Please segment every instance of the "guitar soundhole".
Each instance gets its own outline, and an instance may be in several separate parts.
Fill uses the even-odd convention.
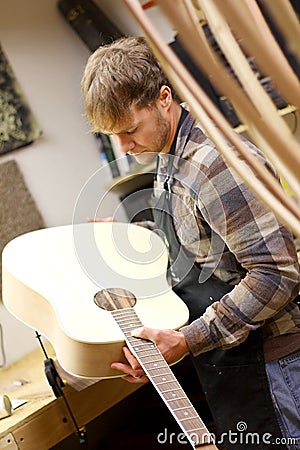
[[[106,289],[103,289],[95,294],[94,299],[95,304],[105,310],[110,311],[127,308],[132,308],[136,303],[136,298],[133,293],[125,289],[119,288],[110,288]]]

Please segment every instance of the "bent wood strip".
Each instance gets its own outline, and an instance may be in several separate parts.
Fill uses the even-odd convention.
[[[286,195],[270,173],[259,163],[254,159],[249,157],[247,148],[232,129],[219,111],[195,81],[180,61],[163,41],[155,28],[154,28],[141,9],[138,1],[124,0],[128,7],[140,25],[143,29],[163,67],[171,80],[177,88],[181,96],[186,100],[190,107],[193,114],[202,125],[214,142],[224,157],[228,162],[240,175],[245,182],[254,192],[277,216],[280,220],[294,231],[296,235],[300,235],[300,230],[299,209],[291,199]],[[210,117],[213,117],[216,123],[220,128],[228,140],[233,143],[249,166],[253,171],[253,173],[246,167],[224,140],[224,138],[211,121]]]
[[[266,7],[283,34],[286,40],[288,46],[292,53],[299,57],[298,58],[300,61],[300,34],[299,21],[291,4],[289,1],[280,1],[274,2],[274,0],[264,0],[263,2]]]
[[[282,117],[280,117],[274,104],[253,72],[245,56],[237,42],[224,18],[219,11],[214,0],[198,0],[199,3],[207,19],[211,29],[219,45],[240,81],[251,102],[255,105],[262,117],[267,117],[269,122],[275,130],[280,130],[281,137],[287,143],[291,138],[291,131]],[[299,185],[299,178],[292,180],[293,175],[286,164],[286,155],[276,153],[263,139],[259,145],[256,139],[256,133],[252,132],[252,126],[250,126],[250,133],[255,142],[274,166],[279,171],[281,176],[288,180],[289,184],[294,186]]]
[[[238,84],[230,75],[218,58],[213,58],[207,48],[206,40],[197,21],[191,2],[187,0],[183,1],[179,0],[173,2],[172,0],[158,0],[158,4],[168,16],[178,31],[184,45],[204,72],[217,88],[221,92],[229,99],[237,110],[244,123],[249,125],[249,129],[254,125],[263,136],[271,148],[284,159],[286,165],[292,175],[290,178],[293,183],[292,188],[296,195],[300,200],[300,185],[299,181],[300,175],[300,145],[291,132],[288,140],[282,138],[280,131],[273,126],[268,119],[257,112],[257,110]],[[220,7],[223,2],[218,2],[216,6]],[[216,120],[215,112],[212,119]],[[276,168],[280,173],[280,168]],[[294,92],[294,96],[298,95]]]
[[[258,64],[264,73],[270,73],[274,82],[279,90],[289,103],[294,105],[300,110],[299,87],[299,81],[287,61],[260,12],[259,8],[254,0],[249,0],[244,3],[244,8],[237,8],[235,0],[227,0],[222,2],[218,2],[218,6],[237,35],[243,40],[243,44],[249,54],[255,56]],[[256,16],[256,21],[250,19]]]

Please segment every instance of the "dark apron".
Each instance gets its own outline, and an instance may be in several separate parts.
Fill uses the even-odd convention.
[[[245,342],[228,350],[213,350],[192,358],[193,363],[199,379],[218,432],[221,437],[219,444],[225,445],[226,450],[232,449],[236,450],[241,449],[265,450],[277,448],[286,449],[285,445],[278,444],[274,445],[275,438],[280,438],[281,434],[273,406],[266,373],[263,351],[262,329],[251,331]],[[167,180],[159,199],[153,197],[153,215],[158,229],[162,230],[168,242],[170,258],[170,274],[172,279],[180,279],[179,283],[174,283],[173,290],[187,304],[190,314],[190,322],[202,315],[207,307],[227,293],[235,286],[229,285],[213,276],[199,285],[200,268],[191,261],[192,256],[180,244],[174,229],[171,208],[171,192],[169,182],[173,167],[169,167]],[[190,267],[188,274],[185,267]]]

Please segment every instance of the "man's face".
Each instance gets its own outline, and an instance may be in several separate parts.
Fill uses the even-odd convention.
[[[167,118],[156,104],[151,109],[147,108],[137,109],[133,104],[132,109],[132,114],[130,120],[119,128],[116,126],[112,133],[118,144],[120,149],[124,154],[127,153],[134,156],[137,161],[142,164],[147,164],[151,162],[159,152],[168,152],[169,150],[170,133],[171,127]]]

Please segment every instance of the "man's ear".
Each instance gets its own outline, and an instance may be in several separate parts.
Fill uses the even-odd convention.
[[[167,108],[171,105],[172,101],[172,93],[170,87],[166,85],[163,85],[160,89],[159,101],[162,107]]]

